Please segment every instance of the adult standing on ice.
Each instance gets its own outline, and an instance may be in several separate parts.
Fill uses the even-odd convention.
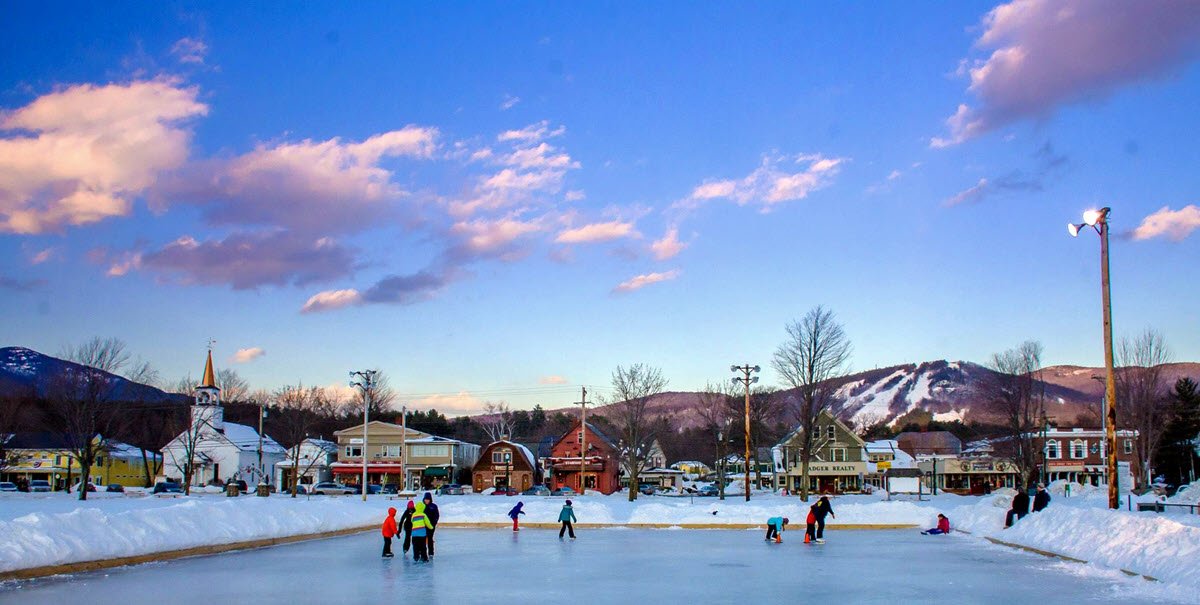
[[[1033,512],[1039,512],[1046,508],[1050,502],[1051,498],[1043,483],[1039,483],[1037,486],[1037,491],[1034,497],[1032,509]]]
[[[815,541],[818,543],[824,543],[823,536],[823,532],[825,525],[825,516],[829,515],[836,519],[836,514],[833,513],[828,496],[822,496],[812,508],[816,523]]]
[[[1020,489],[1014,497],[1011,504],[1011,508],[1007,511],[1005,524],[1005,528],[1013,526],[1014,520],[1020,520],[1029,512],[1030,499],[1028,493],[1024,489]]]
[[[440,518],[440,513],[437,505],[433,503],[433,498],[431,492],[426,492],[423,497],[423,501],[427,517],[430,524],[430,529],[428,537],[428,553],[430,557],[434,556],[435,546],[434,534]]]
[[[402,552],[407,554],[411,546],[412,534],[412,523],[411,519],[413,514],[415,505],[413,501],[409,500],[406,505],[406,509],[399,521],[399,530],[403,532],[404,536],[402,547]]]
[[[412,528],[412,543],[414,555],[414,561],[421,561],[428,562],[429,558],[428,545],[433,533],[433,525],[427,515],[424,502],[415,504],[414,511],[411,520]]]
[[[571,500],[566,500],[558,518],[562,525],[560,529],[559,537],[562,538],[565,532],[569,532],[570,539],[575,539],[575,535],[573,529],[573,522],[577,522],[573,509]]]
[[[773,517],[767,520],[767,529],[766,540],[769,541],[774,539],[776,543],[781,543],[781,533],[789,522],[789,519],[785,517]]]
[[[388,558],[393,557],[391,546],[392,538],[397,534],[397,524],[395,515],[397,511],[393,506],[388,509],[388,515],[382,525],[381,530],[384,542],[382,554],[382,557]]]
[[[515,532],[519,531],[519,515],[523,515],[526,513],[522,510],[523,506],[523,502],[519,501],[509,512],[508,515],[512,520],[513,524],[513,531]]]

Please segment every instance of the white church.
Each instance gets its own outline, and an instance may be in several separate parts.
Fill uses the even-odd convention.
[[[190,407],[190,427],[173,439],[163,448],[164,476],[182,482],[186,476],[185,469],[190,463],[193,469],[191,486],[201,486],[241,479],[251,486],[261,482],[269,482],[275,464],[285,459],[286,450],[268,436],[263,435],[261,442],[261,471],[259,455],[260,441],[258,431],[252,427],[224,421],[219,389],[216,385],[211,350],[209,350],[201,384],[196,387],[194,404]]]

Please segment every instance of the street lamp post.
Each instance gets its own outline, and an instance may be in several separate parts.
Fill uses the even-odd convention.
[[[750,445],[751,441],[750,414],[750,385],[759,381],[758,377],[751,375],[760,371],[760,367],[746,364],[742,366],[732,365],[730,371],[743,374],[732,379],[735,384],[745,384],[745,403],[744,412],[745,434],[744,482],[745,488],[745,500],[749,502],[751,493],[750,486]]]
[[[1106,372],[1106,388],[1105,437],[1107,448],[1108,499],[1110,509],[1117,509],[1119,504],[1117,468],[1116,433],[1117,413],[1116,408],[1114,362],[1111,313],[1109,258],[1109,230],[1108,217],[1111,208],[1106,207],[1100,210],[1090,210],[1083,214],[1084,223],[1077,225],[1073,223],[1068,225],[1068,231],[1073,237],[1077,237],[1080,230],[1087,226],[1093,227],[1101,238],[1101,269],[1104,349]]]
[[[363,393],[364,404],[363,415],[363,432],[361,453],[362,457],[362,469],[361,485],[362,501],[366,502],[368,489],[367,485],[368,475],[368,432],[369,410],[374,382],[377,371],[373,370],[350,371],[351,380],[350,385],[361,389]]]

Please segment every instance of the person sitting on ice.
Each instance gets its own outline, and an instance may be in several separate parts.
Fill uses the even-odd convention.
[[[776,543],[781,543],[781,535],[789,521],[789,519],[785,517],[773,517],[767,520],[767,527],[766,540],[769,541],[773,538]]]
[[[513,531],[515,532],[519,531],[519,515],[527,514],[522,510],[523,506],[523,502],[520,501],[509,511],[508,516],[512,519],[513,525]]]
[[[937,525],[936,527],[920,532],[924,535],[936,535],[947,534],[951,531],[949,519],[943,514],[939,512]]]

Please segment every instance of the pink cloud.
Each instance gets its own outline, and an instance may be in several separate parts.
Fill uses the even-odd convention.
[[[650,247],[654,255],[657,260],[666,260],[677,256],[681,251],[687,247],[687,244],[683,243],[678,240],[678,229],[673,227],[666,232],[662,238],[652,243]]]
[[[765,211],[778,204],[806,198],[810,193],[828,186],[847,160],[843,158],[828,158],[820,154],[803,154],[796,156],[769,156],[764,158],[760,166],[744,178],[708,181],[695,188],[689,198],[675,205],[681,208],[693,208],[703,201],[719,198],[729,198],[739,205],[758,204]],[[800,170],[794,170],[792,166],[801,166]]]
[[[131,208],[131,199],[156,183],[160,174],[185,164],[192,133],[180,124],[208,112],[207,106],[197,101],[198,89],[183,86],[171,78],[101,86],[82,84],[44,95],[23,107],[7,113],[0,112],[0,131],[13,132],[0,138],[0,232],[35,234],[127,215]]]
[[[1172,212],[1169,207],[1165,206],[1143,219],[1138,227],[1132,231],[1131,235],[1134,240],[1143,240],[1161,237],[1165,237],[1173,241],[1181,241],[1190,236],[1193,231],[1200,228],[1200,206],[1194,205],[1189,205]]]
[[[639,233],[634,229],[634,224],[630,222],[616,221],[595,223],[562,231],[555,239],[556,243],[570,244],[595,243],[630,237],[640,237]]]
[[[964,104],[946,121],[951,135],[930,141],[933,147],[951,146],[1017,120],[1049,116],[1058,106],[1101,98],[1126,85],[1166,76],[1194,58],[1200,49],[1200,3],[1171,0],[1146,0],[1135,2],[1120,0],[1018,0],[995,7],[984,18],[976,47],[991,51],[987,58],[964,64],[961,71],[970,75],[969,91],[980,101],[974,109]]]
[[[357,305],[362,303],[360,292],[354,289],[343,289],[339,290],[329,290],[320,292],[311,296],[302,307],[301,313],[310,313],[337,309]]]
[[[557,385],[568,384],[568,379],[562,376],[554,375],[540,377],[538,381],[539,384],[548,385]]]
[[[265,355],[265,350],[259,347],[251,347],[237,350],[232,357],[232,361],[235,363],[247,363]]]
[[[664,272],[655,272],[646,274],[638,275],[616,286],[613,291],[615,293],[623,293],[635,291],[649,285],[666,281],[672,280],[678,277],[681,272],[677,269]]]
[[[228,285],[236,290],[253,289],[264,286],[304,285],[346,277],[355,271],[355,261],[352,251],[328,237],[312,237],[284,231],[266,233],[236,233],[219,240],[199,241],[186,235],[158,249],[140,253],[137,266],[174,278],[185,284]]]

